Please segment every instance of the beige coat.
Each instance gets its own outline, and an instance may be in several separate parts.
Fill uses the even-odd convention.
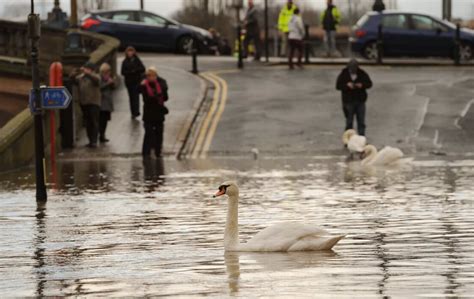
[[[90,74],[81,74],[75,77],[78,87],[79,97],[79,101],[80,105],[94,105],[101,106],[101,99],[100,80],[100,76],[95,73]]]

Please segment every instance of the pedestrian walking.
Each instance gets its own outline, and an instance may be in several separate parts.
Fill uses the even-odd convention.
[[[302,67],[303,45],[303,38],[305,34],[304,26],[303,21],[300,15],[300,12],[298,8],[296,8],[292,17],[289,24],[289,44],[290,48],[288,57],[289,63],[289,68],[293,70],[293,57],[296,50],[298,53],[298,57],[297,66],[301,68]]]
[[[374,11],[381,12],[385,10],[385,8],[386,8],[384,3],[383,0],[376,0],[374,4],[373,5],[372,10]]]
[[[86,147],[97,148],[97,143],[99,127],[99,122],[101,102],[100,77],[97,73],[94,72],[95,66],[92,62],[87,62],[80,70],[79,74],[75,73],[73,78],[78,87],[79,101],[81,108],[89,142]]]
[[[336,30],[338,25],[341,21],[341,15],[338,8],[333,4],[332,0],[327,0],[327,8],[321,14],[320,19],[325,33],[324,40],[327,56],[330,57],[336,50]]]
[[[359,67],[357,60],[351,59],[347,66],[342,70],[337,79],[336,89],[341,91],[343,112],[346,119],[346,126],[344,130],[353,129],[353,121],[355,116],[357,120],[357,130],[359,135],[364,136],[366,127],[365,120],[367,95],[367,89],[372,88],[372,82],[368,74]]]
[[[281,37],[281,41],[280,54],[281,56],[285,56],[287,55],[288,43],[289,27],[289,23],[294,13],[294,11],[297,7],[293,2],[293,0],[288,0],[285,6],[284,5],[280,11],[278,21],[278,27]]]
[[[256,61],[259,61],[261,53],[260,46],[261,42],[260,41],[260,29],[258,21],[258,12],[254,4],[253,0],[248,0],[248,7],[244,21],[244,25],[246,33],[243,44],[243,57],[247,57],[248,53],[248,48],[251,41],[253,41],[255,49],[254,57]]]
[[[143,96],[144,104],[143,111],[144,109],[143,118],[145,133],[142,151],[143,158],[147,159],[151,157],[151,152],[154,148],[155,156],[161,158],[163,140],[163,136],[165,115],[168,114],[168,110],[164,104],[168,99],[168,88],[166,80],[158,76],[157,70],[153,67],[149,67],[146,71],[146,79],[141,82],[140,89]]]
[[[99,141],[102,143],[108,142],[110,140],[106,138],[106,130],[108,122],[111,120],[111,114],[114,110],[113,95],[113,91],[116,87],[117,83],[116,77],[112,74],[110,65],[104,62],[99,68],[101,80],[100,82],[101,96],[101,104],[99,120]]]
[[[140,116],[140,100],[140,83],[144,76],[145,68],[142,62],[138,56],[134,47],[128,46],[125,51],[125,58],[122,63],[121,72],[125,79],[125,83],[128,92],[130,104],[131,117],[134,119]]]

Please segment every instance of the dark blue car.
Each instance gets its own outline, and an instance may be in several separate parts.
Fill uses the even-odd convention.
[[[99,33],[115,37],[121,41],[121,47],[132,46],[142,49],[152,49],[167,52],[186,53],[190,53],[193,47],[193,40],[198,41],[198,48],[201,52],[205,52],[208,43],[212,36],[207,30],[193,26],[182,24],[149,12],[138,10],[117,10],[113,11],[101,11],[90,13],[82,18],[81,29]]]
[[[438,19],[434,17],[422,14],[386,11],[382,13],[370,12],[364,15],[353,28],[350,39],[352,50],[360,54],[367,59],[377,59],[377,46],[376,42],[377,38],[379,25],[382,24],[383,32],[383,52],[385,56],[439,57],[453,57],[455,50],[455,36],[456,28],[454,24]],[[461,60],[469,60],[473,58],[474,40],[474,31],[467,29],[461,29],[460,36],[460,52]]]

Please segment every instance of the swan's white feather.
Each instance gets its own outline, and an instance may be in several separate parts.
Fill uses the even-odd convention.
[[[350,152],[355,153],[360,153],[364,151],[364,146],[366,145],[367,141],[366,137],[365,136],[357,135],[353,135],[349,140],[347,146]]]
[[[343,236],[331,236],[324,230],[313,225],[291,222],[284,222],[266,228],[255,235],[250,241],[245,244],[241,244],[239,248],[240,251],[264,251],[268,252],[275,251],[295,251],[328,250],[332,248]]]
[[[376,165],[388,165],[396,162],[400,160],[404,155],[402,151],[400,149],[388,146],[386,146],[380,151],[378,153],[371,164]]]

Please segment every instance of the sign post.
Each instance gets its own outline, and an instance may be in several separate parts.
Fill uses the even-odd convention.
[[[34,1],[32,0],[31,3],[31,12],[28,16],[28,36],[30,40],[30,44],[31,48],[30,53],[31,57],[32,79],[32,93],[35,99],[34,107],[40,107],[41,103],[40,84],[39,67],[38,63],[39,49],[39,43],[41,28],[40,18],[39,15],[34,13]],[[45,180],[44,166],[45,162],[44,155],[43,124],[41,111],[35,108],[34,117],[35,147],[35,158],[36,200],[40,203],[45,203],[47,200],[47,196]]]

